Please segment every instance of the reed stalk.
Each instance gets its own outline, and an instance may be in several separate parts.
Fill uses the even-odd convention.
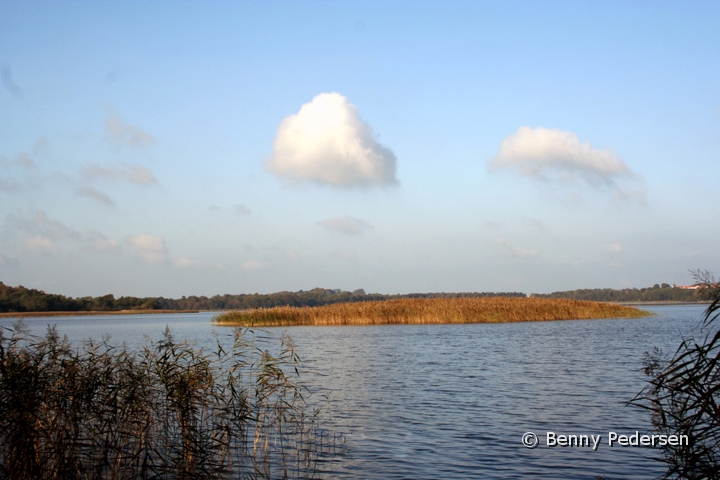
[[[698,297],[711,303],[704,312],[700,338],[683,338],[674,354],[670,356],[656,348],[645,356],[645,372],[649,377],[647,385],[629,404],[648,410],[653,427],[653,434],[687,436],[689,444],[669,442],[660,446],[667,469],[662,478],[703,479],[720,480],[720,324],[720,284],[710,272],[698,270],[691,272],[700,287]]]
[[[161,341],[148,343],[139,352],[109,345],[106,338],[99,342],[88,341],[76,349],[52,327],[43,338],[31,336],[22,322],[18,322],[13,329],[0,328],[0,479],[170,479],[311,478],[316,474],[318,457],[343,447],[339,438],[320,429],[317,410],[309,414],[297,368],[299,360],[289,337],[278,339],[267,334],[235,329],[232,347],[224,347],[218,338],[215,352],[208,353],[187,342],[176,342],[168,329]],[[266,349],[280,350],[277,356],[270,355]]]

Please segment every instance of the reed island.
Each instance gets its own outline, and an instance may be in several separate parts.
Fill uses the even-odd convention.
[[[565,299],[501,297],[483,297],[479,298],[438,298],[424,299],[420,298],[333,304],[314,307],[279,307],[232,311],[220,314],[213,319],[214,324],[221,326],[265,327],[282,326],[320,326],[406,324],[440,324],[491,323],[616,318],[638,318],[652,315],[651,313],[637,308],[610,303]]]

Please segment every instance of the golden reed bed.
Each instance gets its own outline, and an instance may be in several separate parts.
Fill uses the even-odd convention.
[[[317,307],[284,307],[226,312],[215,317],[212,322],[221,326],[262,326],[331,325],[425,324],[460,323],[493,323],[556,320],[612,318],[637,318],[651,315],[650,313],[636,308],[607,303],[562,299],[486,297],[474,298],[405,299],[371,302],[333,304]]]

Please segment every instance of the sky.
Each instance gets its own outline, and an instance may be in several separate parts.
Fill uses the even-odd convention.
[[[317,287],[382,293],[515,291],[535,294],[582,288],[642,288],[658,283],[691,284],[694,268],[720,273],[720,27],[720,2],[456,1],[41,2],[0,0],[0,282],[72,296],[184,296],[308,290]]]

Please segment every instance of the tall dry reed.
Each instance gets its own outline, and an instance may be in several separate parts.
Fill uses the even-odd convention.
[[[698,297],[711,302],[704,313],[700,331],[703,336],[699,338],[683,338],[674,354],[669,356],[656,347],[652,353],[645,353],[645,373],[649,376],[648,385],[629,403],[649,411],[654,434],[667,435],[685,435],[690,439],[689,445],[678,442],[669,442],[657,448],[662,451],[667,470],[660,478],[705,479],[715,480],[720,479],[720,285],[709,271],[691,271],[699,287]]]
[[[318,458],[337,447],[336,439],[319,428],[318,410],[310,411],[297,376],[298,359],[289,337],[281,338],[278,356],[271,356],[266,348],[278,348],[274,338],[236,329],[232,346],[226,349],[218,339],[215,353],[206,353],[187,342],[176,342],[167,329],[162,340],[150,343],[137,352],[112,346],[105,340],[75,348],[52,327],[44,338],[33,337],[20,321],[13,329],[0,328],[0,479],[175,479],[310,478],[315,474]]]
[[[488,297],[478,298],[403,299],[372,302],[335,304],[316,307],[281,307],[229,312],[218,315],[213,320],[217,325],[236,326],[341,325],[418,324],[453,323],[488,323],[628,317],[643,317],[651,314],[642,310],[614,304],[564,299]]]

